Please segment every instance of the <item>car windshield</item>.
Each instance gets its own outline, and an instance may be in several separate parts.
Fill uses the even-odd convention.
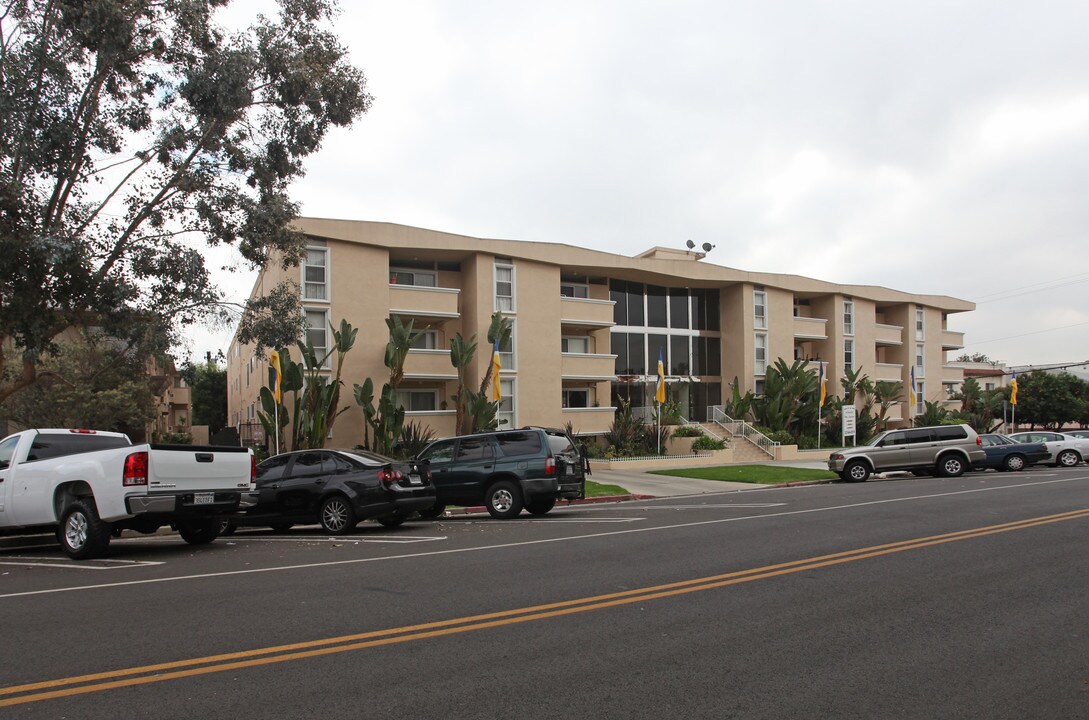
[[[390,458],[365,450],[357,450],[349,452],[342,452],[341,454],[351,460],[361,465],[369,467],[376,467],[392,463],[393,462]]]

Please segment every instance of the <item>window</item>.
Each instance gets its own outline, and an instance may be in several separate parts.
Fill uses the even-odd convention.
[[[460,461],[489,459],[493,457],[493,453],[490,441],[487,437],[469,437],[461,439],[458,445],[456,459]]]
[[[436,287],[437,283],[437,273],[431,272],[416,270],[408,270],[396,268],[391,268],[390,275],[390,284],[429,287]]]
[[[669,327],[674,328],[685,329],[689,328],[690,324],[689,314],[691,305],[689,295],[687,290],[683,288],[674,288],[669,290]]]
[[[515,273],[513,265],[509,265],[496,263],[494,270],[495,288],[495,310],[500,311],[515,311],[514,293]]]
[[[316,358],[320,361],[324,358],[328,350],[326,312],[319,310],[305,310],[305,322],[306,326],[305,335],[307,341],[313,348]],[[328,358],[322,365],[328,368]]]
[[[539,431],[519,431],[499,434],[495,436],[501,452],[504,457],[538,455],[542,449],[542,442]]]
[[[585,336],[576,336],[572,337],[565,337],[561,338],[561,352],[565,353],[586,354],[590,353],[589,342],[589,338]]]
[[[753,296],[754,300],[754,329],[767,329],[767,295],[765,291],[761,290],[754,290]]]
[[[920,340],[925,338],[925,311],[921,308],[916,308],[916,339]]]
[[[329,300],[327,282],[327,256],[328,252],[326,248],[308,248],[304,266],[304,299],[311,300]]]
[[[766,382],[764,378],[756,378],[754,382],[754,394],[758,396],[763,396],[765,393],[765,382]]]
[[[925,376],[925,348],[924,344],[918,343],[915,350],[915,375],[917,378],[921,378]]]
[[[843,331],[845,335],[853,335],[853,299],[845,298],[843,302]]]
[[[501,369],[506,370],[512,370],[516,369],[515,355],[514,351],[516,330],[514,323],[512,323],[510,335],[505,342],[500,342],[499,346],[499,350]]]
[[[455,441],[452,440],[438,442],[432,445],[424,452],[420,456],[427,459],[433,462],[446,462],[453,459]]]
[[[496,415],[499,427],[504,427],[510,428],[515,425],[514,400],[514,380],[502,380],[500,384],[501,399],[499,405]]]
[[[292,457],[291,455],[283,455],[276,457],[270,458],[264,461],[257,466],[256,480],[259,482],[270,482],[282,478],[288,463]]]
[[[126,438],[93,434],[61,433],[40,433],[35,436],[26,459],[28,462],[56,458],[100,450],[127,447],[131,444]],[[8,452],[8,459],[14,450],[13,446]]]
[[[589,393],[588,389],[564,389],[562,392],[562,408],[584,408],[589,407]]]
[[[418,335],[411,345],[411,349],[424,350],[434,350],[438,348],[438,332],[434,330],[418,331]]]
[[[688,336],[674,335],[670,337],[670,347],[669,362],[668,366],[670,375],[675,375],[682,376],[690,374],[689,354],[690,356],[689,343],[690,340]]]
[[[950,440],[967,439],[967,434],[965,429],[958,425],[952,425],[935,428],[932,431],[936,440]]]
[[[925,400],[924,398],[925,386],[923,381],[916,381],[916,406],[915,411],[917,415],[925,413]]]
[[[805,298],[799,298],[798,296],[794,296],[793,303],[793,317],[808,317],[808,311],[803,311],[802,308],[811,306],[810,300]]]
[[[661,327],[663,328],[668,326],[667,313],[667,297],[665,287],[647,285],[647,325],[653,327]]]
[[[395,404],[405,409],[406,412],[425,412],[436,411],[438,408],[438,394],[437,390],[418,389],[408,390],[399,389],[395,391],[393,399]]]
[[[754,373],[759,376],[765,375],[767,368],[767,335],[763,333],[756,333],[754,337],[755,364],[754,369]]]
[[[989,383],[985,383],[985,390],[989,391],[994,390],[996,386],[995,383],[987,382]]]
[[[565,282],[561,282],[560,289],[560,293],[562,297],[579,298],[589,298],[589,290],[588,285],[579,283]]]
[[[844,370],[847,371],[853,370],[854,350],[854,341],[849,339],[844,340]]]

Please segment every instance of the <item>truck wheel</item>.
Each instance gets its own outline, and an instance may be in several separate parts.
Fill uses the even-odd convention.
[[[522,510],[523,504],[521,491],[517,484],[509,481],[499,481],[489,487],[485,499],[485,503],[487,510],[492,517],[499,519],[508,519],[516,517]]]
[[[178,531],[183,540],[192,545],[201,545],[210,543],[216,539],[220,533],[221,520],[216,518],[199,520],[189,520],[178,523]]]
[[[418,511],[419,516],[424,519],[435,519],[441,517],[445,511],[446,505],[440,502],[437,502],[428,508]]]
[[[326,533],[332,535],[342,535],[353,529],[358,522],[353,509],[346,497],[339,495],[333,495],[325,500],[321,505],[319,512],[319,523]]]
[[[533,496],[526,500],[526,508],[530,514],[537,516],[545,515],[553,509],[556,503],[556,498],[553,496]]]
[[[954,455],[950,455],[940,459],[938,464],[939,474],[944,477],[958,477],[965,472],[965,462],[958,456]]]
[[[843,478],[849,482],[865,482],[869,477],[871,473],[868,465],[864,462],[859,460],[848,462],[843,471]]]
[[[79,498],[67,507],[62,516],[57,532],[57,537],[65,554],[76,561],[97,557],[104,553],[110,541],[111,533],[110,525],[100,520],[93,500],[89,498]]]

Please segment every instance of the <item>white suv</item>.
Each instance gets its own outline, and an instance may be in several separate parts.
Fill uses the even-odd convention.
[[[890,430],[880,434],[864,445],[836,451],[829,456],[828,467],[849,482],[864,482],[874,473],[905,469],[917,474],[936,474],[948,477],[957,477],[986,457],[978,434],[968,425],[960,424]]]

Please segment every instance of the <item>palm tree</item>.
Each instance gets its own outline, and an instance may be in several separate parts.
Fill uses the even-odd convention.
[[[465,429],[468,400],[466,396],[468,390],[466,386],[468,367],[474,357],[477,346],[475,336],[466,341],[459,332],[450,342],[451,348],[450,358],[452,366],[456,369],[458,380],[458,387],[454,397],[456,410],[455,428],[456,434],[464,434],[468,431]]]
[[[490,324],[487,335],[489,349],[495,346],[497,339],[499,346],[506,346],[510,339],[512,332],[512,322],[503,316],[501,312],[495,312],[491,317]],[[493,374],[493,363],[487,362],[484,376],[481,383],[479,392],[481,396],[489,396],[488,390],[491,386]]]
[[[879,410],[876,419],[876,429],[882,432],[886,427],[889,412],[892,406],[898,403],[903,389],[903,383],[896,381],[877,381],[873,387],[873,398]]]

